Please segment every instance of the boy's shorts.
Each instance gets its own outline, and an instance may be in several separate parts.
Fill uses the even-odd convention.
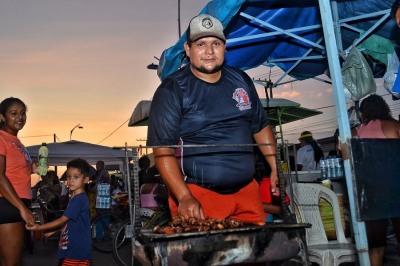
[[[264,224],[265,220],[264,213],[259,190],[259,185],[254,179],[252,182],[237,192],[232,194],[222,194],[206,189],[194,184],[187,184],[192,194],[201,204],[206,218],[233,219],[251,223]],[[178,215],[178,210],[176,201],[170,196],[169,199],[169,206],[173,217]]]
[[[75,259],[61,258],[59,261],[59,262],[58,266],[90,266],[91,264],[91,260],[83,260]]]

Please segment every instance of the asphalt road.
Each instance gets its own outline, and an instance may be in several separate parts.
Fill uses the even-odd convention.
[[[45,243],[41,240],[35,240],[32,255],[26,247],[24,250],[22,266],[58,266],[57,249],[58,240],[55,238],[51,238]],[[103,253],[93,250],[93,259],[92,266],[109,266],[116,265],[118,264],[114,261],[112,253]]]
[[[56,237],[52,237],[45,243],[41,240],[35,240],[34,245],[33,253],[31,255],[27,247],[24,250],[22,266],[58,266],[57,251],[57,247],[58,241]],[[112,266],[117,264],[113,258],[112,253],[103,253],[96,251],[98,250],[93,249],[93,261],[92,266]],[[387,250],[385,256],[385,261],[384,266],[395,266],[400,265],[400,257],[396,245],[398,243],[390,243],[389,241]],[[358,266],[358,263],[346,263],[345,266]]]

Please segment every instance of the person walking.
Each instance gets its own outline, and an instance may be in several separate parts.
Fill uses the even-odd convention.
[[[251,78],[244,71],[224,65],[224,57],[226,46],[226,40],[221,22],[208,14],[201,14],[192,19],[186,32],[185,53],[191,62],[165,79],[155,92],[150,109],[147,146],[166,146],[154,148],[155,164],[170,194],[169,205],[172,216],[179,216],[185,219],[192,217],[202,219],[206,217],[238,219],[247,222],[264,224],[264,213],[257,182],[253,178],[254,169],[253,136],[257,144],[264,144],[260,148],[271,168],[271,190],[276,193],[278,181],[276,158],[276,140]],[[210,145],[206,147],[185,147],[186,144]],[[167,147],[181,145],[179,149]],[[175,152],[179,159],[178,163]]]
[[[77,265],[82,266],[87,265],[91,265],[92,255],[92,249],[90,225],[89,204],[88,198],[84,188],[85,183],[89,183],[89,178],[90,166],[88,162],[82,159],[78,158],[72,160],[67,163],[67,183],[71,193],[71,197],[66,209],[61,217],[51,222],[44,224],[25,225],[27,230],[38,231],[56,230],[61,228],[58,248],[59,266]],[[49,235],[55,232],[50,232]]]
[[[17,98],[10,97],[3,100],[0,104],[0,237],[0,265],[20,265],[24,243],[24,222],[28,225],[32,225],[36,222],[33,215],[29,208],[31,201],[31,174],[37,171],[37,164],[32,162],[30,157],[26,149],[17,136],[19,132],[25,126],[27,117],[27,107],[23,101]]]
[[[360,105],[361,125],[353,129],[352,132],[353,137],[364,138],[393,139],[400,139],[400,123],[392,117],[390,108],[386,102],[380,95],[373,94],[363,99]],[[389,224],[388,218],[379,220],[365,221],[366,230],[368,242],[369,254],[370,262],[372,266],[382,266],[387,243],[387,231]],[[392,218],[391,220],[398,243],[400,243],[400,218]]]

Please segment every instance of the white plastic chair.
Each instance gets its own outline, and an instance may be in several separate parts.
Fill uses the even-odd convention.
[[[319,184],[293,183],[293,194],[295,207],[297,208],[296,214],[300,216],[301,222],[306,223],[310,223],[312,226],[306,229],[306,233],[307,247],[310,261],[325,266],[335,266],[345,262],[354,262],[357,258],[355,245],[347,240],[344,234],[340,213],[338,198],[333,191]],[[319,201],[321,197],[326,200],[333,206],[334,221],[336,232],[337,240],[328,241],[324,228],[319,209]]]

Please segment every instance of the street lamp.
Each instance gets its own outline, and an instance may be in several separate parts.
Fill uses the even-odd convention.
[[[70,139],[71,141],[72,134],[75,129],[75,128],[84,129],[82,128],[84,127],[79,124],[77,124],[70,132]]]

